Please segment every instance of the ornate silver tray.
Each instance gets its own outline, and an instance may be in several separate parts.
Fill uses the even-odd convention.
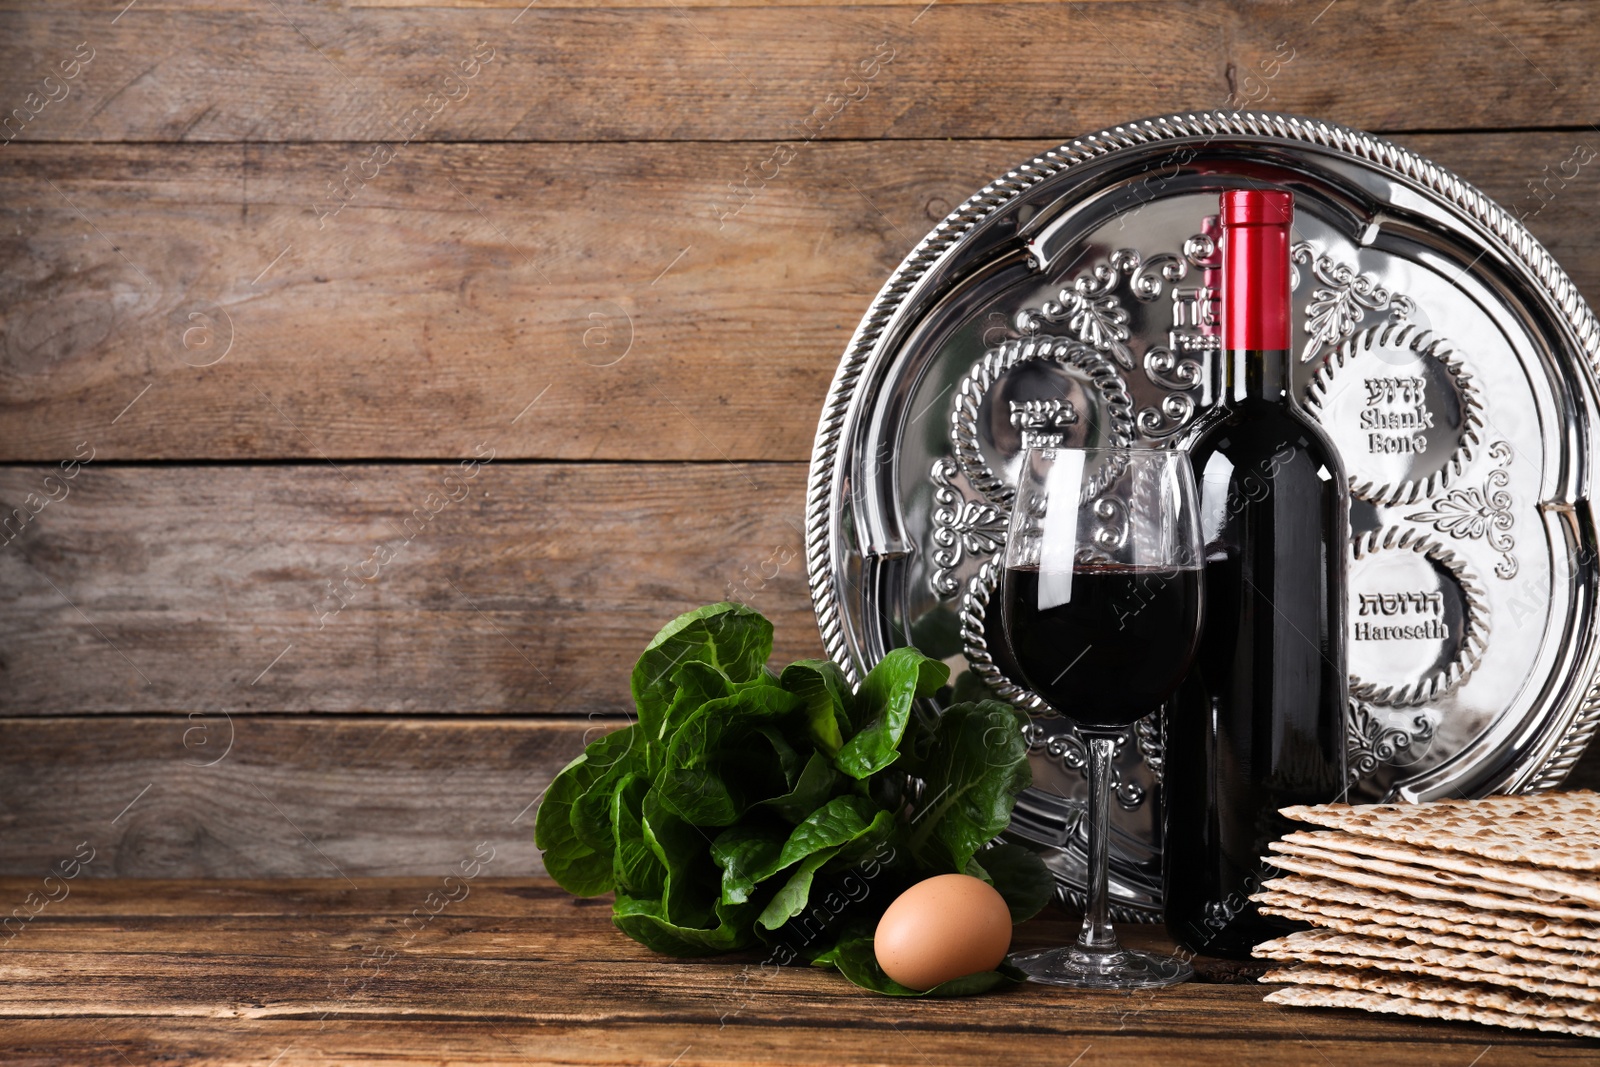
[[[1079,139],[1031,160],[977,192],[921,241],[884,285],[845,351],[820,422],[808,489],[808,567],[826,651],[850,675],[908,641],[952,663],[955,699],[994,694],[1030,711],[1035,785],[1019,802],[1010,832],[1043,851],[1067,899],[1082,882],[1083,747],[1069,725],[1013,681],[990,606],[1018,451],[1027,440],[1172,447],[1205,404],[1214,333],[1214,214],[1220,189],[1245,183],[1289,188],[1296,196],[1297,389],[1304,406],[1330,430],[1350,474],[1352,496],[1350,774],[1355,797],[1419,799],[1545,789],[1560,783],[1600,723],[1600,651],[1595,636],[1596,530],[1590,502],[1600,330],[1590,309],[1548,254],[1511,215],[1458,177],[1401,148],[1345,127],[1277,114],[1208,112],[1146,120]],[[1157,716],[1128,731],[1116,764],[1112,891],[1123,918],[1152,918],[1160,903],[1160,779],[1164,755]]]

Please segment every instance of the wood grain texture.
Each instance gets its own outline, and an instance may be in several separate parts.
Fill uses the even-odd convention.
[[[1059,1064],[1063,1063],[1194,1064],[1350,1063],[1376,1055],[1397,1067],[1458,1063],[1593,1062],[1593,1042],[1346,1012],[1302,1011],[1263,1004],[1261,986],[1192,984],[1155,992],[1104,995],[1028,985],[978,999],[890,1000],[856,989],[835,974],[804,967],[764,968],[760,951],[691,961],[655,956],[611,928],[606,898],[576,901],[547,881],[496,878],[496,860],[475,879],[446,887],[441,879],[377,879],[352,888],[337,880],[280,882],[76,881],[0,951],[0,1052],[8,1063],[147,1063],[174,1056],[192,1062],[260,1065],[277,1056],[294,1063],[777,1064]],[[1013,944],[1019,949],[1064,943],[1073,923],[1053,914],[1020,927]],[[23,899],[38,888],[33,879],[0,881],[0,899]],[[1131,945],[1167,946],[1156,929],[1123,927]]]
[[[879,286],[921,236],[973,190],[1054,142],[844,142],[810,147],[734,215],[726,184],[768,151],[748,144],[413,146],[321,226],[313,207],[343,166],[358,170],[372,146],[15,146],[0,155],[0,335],[0,460],[58,461],[87,440],[104,459],[458,457],[485,440],[506,457],[808,460],[821,403],[847,339]],[[1593,163],[1566,182],[1557,173],[1580,145],[1600,153],[1600,133],[1587,132],[1402,137],[1524,216],[1585,293],[1600,296],[1600,172]],[[1558,175],[1535,196],[1528,184]]]
[[[773,619],[781,661],[821,654],[803,564],[803,465],[515,465],[489,461],[467,479],[459,465],[120,468],[80,466],[64,499],[47,505],[0,554],[0,705],[9,714],[169,711],[455,712],[527,715],[625,714],[631,710],[628,677],[635,659],[658,629],[684,610],[735,595]],[[0,501],[25,501],[53,468],[0,469]]]
[[[502,12],[512,19],[527,8],[604,11],[672,8],[665,0],[594,0],[588,3],[511,0],[342,0],[341,9],[383,9],[472,10]],[[922,9],[930,6],[929,0],[859,0],[844,6],[837,0],[785,0],[780,6],[760,0],[676,0],[677,6],[685,10],[768,7],[836,9],[841,6],[862,7],[911,8],[906,18],[913,18]],[[249,0],[138,0],[137,7],[140,12],[186,15],[208,12],[261,10]],[[72,12],[88,19],[101,18],[109,22],[126,6],[126,0],[63,0],[49,5],[51,10]],[[0,13],[24,13],[40,9],[40,0],[0,0]],[[1116,3],[1188,2],[1192,0],[1072,0],[1081,5]],[[992,4],[995,0],[936,0],[940,6],[978,4]],[[1060,0],[1004,0],[1009,5],[1060,3]]]
[[[794,163],[807,166],[721,226],[726,183],[766,154],[745,146],[418,146],[396,161],[321,229],[314,210],[330,176],[370,155],[370,146],[33,148],[0,161],[1,246],[15,267],[0,284],[7,317],[0,446],[12,458],[58,459],[90,436],[109,458],[462,456],[471,442],[490,438],[502,454],[550,458],[805,459],[826,383],[871,295],[924,230],[1018,153],[1017,146],[923,147],[885,171],[873,146],[820,146]],[[896,204],[897,223],[872,207]]]
[[[0,718],[0,876],[41,876],[85,843],[95,857],[83,870],[91,878],[347,877],[362,886],[375,877],[447,871],[481,841],[498,850],[494,870],[510,877],[544,872],[531,836],[536,802],[553,776],[589,742],[621,724],[619,717],[523,719],[302,716],[196,713],[156,716]],[[1592,748],[1567,784],[1569,788],[1600,787],[1600,748]],[[211,899],[219,914],[257,915],[223,895]],[[173,954],[183,950],[178,941],[157,938],[149,943]],[[31,932],[28,945],[45,948]]]
[[[275,1054],[290,1049],[281,1063],[339,1066],[371,1064],[423,1067],[452,1064],[721,1067],[872,1064],[887,1067],[993,1067],[998,1056],[1023,1067],[1061,1067],[1081,1055],[1080,1066],[1165,1067],[1178,1063],[1200,1067],[1295,1067],[1307,1064],[1356,1065],[1377,1060],[1405,1067],[1443,1067],[1484,1054],[1474,1067],[1524,1067],[1527,1063],[1589,1064],[1597,1053],[1587,1046],[1509,1037],[1507,1032],[1460,1025],[1451,1033],[1423,1029],[1408,1035],[1351,1035],[1352,1012],[1328,1012],[1290,1019],[1300,1030],[1281,1037],[1242,1027],[1256,1019],[1251,1009],[1220,1011],[1211,999],[1193,1005],[1192,1011],[1213,1013],[1218,1029],[1203,1035],[1117,1031],[1109,1022],[1081,1035],[1071,1021],[1080,1005],[1057,997],[1047,1006],[1065,1018],[1026,1032],[967,1028],[966,1020],[987,1011],[990,1003],[969,1007],[961,1021],[931,1019],[932,1009],[885,1004],[840,1006],[853,1017],[820,1021],[795,1019],[775,996],[769,1017],[720,1028],[716,1018],[686,1023],[625,1019],[592,1025],[497,1017],[489,1020],[341,1019],[338,1025],[276,1020],[116,1017],[85,1026],[83,1019],[9,1020],[1,1045],[14,1063],[38,1067],[64,1062],[87,1067],[121,1067],[157,1063],[176,1048],[191,1063],[267,1067]],[[1096,1016],[1139,1018],[1143,1007],[1095,1005]],[[1145,1025],[1164,1024],[1172,1013],[1156,1012]]]
[[[112,21],[112,4],[75,11],[41,3],[5,13],[0,48],[0,99],[18,103],[82,41],[95,52],[67,99],[43,109],[20,136],[47,140],[363,140],[393,137],[413,110],[435,111],[423,136],[445,140],[781,139],[793,137],[809,115],[827,137],[1053,137],[1171,111],[1222,107],[1283,41],[1296,52],[1258,104],[1379,130],[1588,125],[1600,100],[1600,84],[1588,74],[1600,32],[1586,5],[1544,0],[1468,0],[1421,4],[1392,0],[1355,4],[1247,2],[745,7],[693,10],[674,5],[606,10],[579,7],[374,9],[285,1],[263,9],[131,10]],[[429,93],[462,91],[443,82],[484,41],[497,56],[456,103],[429,104]],[[868,86],[846,81],[882,42],[895,57]],[[854,92],[860,101],[842,108],[828,100]]]
[[[96,718],[0,719],[0,874],[42,877],[61,861],[90,855],[81,879],[175,877],[333,878],[344,886],[394,874],[448,873],[482,841],[496,852],[492,871],[509,877],[544,873],[532,837],[535,803],[558,770],[619,721],[588,719],[437,721],[389,718],[275,717],[198,713],[191,715]]]

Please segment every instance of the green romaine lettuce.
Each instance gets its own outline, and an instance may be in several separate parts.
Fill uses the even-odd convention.
[[[549,874],[568,890],[584,896],[615,890],[614,922],[624,933],[658,952],[694,956],[746,947],[759,939],[796,957],[834,966],[858,985],[892,995],[911,994],[884,977],[872,955],[871,934],[876,918],[900,890],[930,875],[964,871],[994,884],[1019,922],[1044,906],[1054,886],[1039,857],[1019,846],[990,844],[1008,821],[1015,793],[1030,782],[1018,713],[995,701],[937,709],[916,703],[945,685],[949,668],[908,647],[888,653],[853,693],[842,671],[826,661],[800,661],[776,673],[767,668],[773,629],[756,611],[723,603],[692,611],[665,627],[645,649],[631,675],[638,721],[594,741],[556,777],[538,810],[534,831]],[[1013,979],[1004,970],[957,980],[926,993],[933,996],[978,992]],[[921,791],[908,788],[907,774],[923,779]]]
[[[785,667],[780,676],[782,686],[805,700],[811,738],[819,750],[831,759],[842,748],[844,735],[853,731],[854,695],[843,672],[832,661],[802,660]]]

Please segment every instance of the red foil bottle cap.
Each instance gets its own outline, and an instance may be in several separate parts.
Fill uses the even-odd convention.
[[[1274,190],[1229,190],[1222,193],[1219,217],[1222,230],[1221,323],[1224,350],[1287,351],[1290,347],[1290,231],[1293,218],[1293,194]]]
[[[1293,220],[1293,194],[1276,190],[1236,189],[1223,192],[1221,196],[1220,220],[1224,226],[1252,225],[1291,225]]]

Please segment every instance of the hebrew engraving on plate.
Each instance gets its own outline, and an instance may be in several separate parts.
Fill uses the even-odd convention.
[[[1390,324],[1366,329],[1338,346],[1316,373],[1306,391],[1306,409],[1323,426],[1338,447],[1354,496],[1379,504],[1412,503],[1445,489],[1469,465],[1480,442],[1483,403],[1454,343],[1409,325]]]
[[[1349,573],[1348,648],[1351,697],[1382,706],[1414,706],[1436,701],[1456,689],[1479,664],[1489,629],[1488,606],[1482,589],[1464,561],[1440,543],[1410,528],[1390,528],[1372,531],[1356,541]]]

